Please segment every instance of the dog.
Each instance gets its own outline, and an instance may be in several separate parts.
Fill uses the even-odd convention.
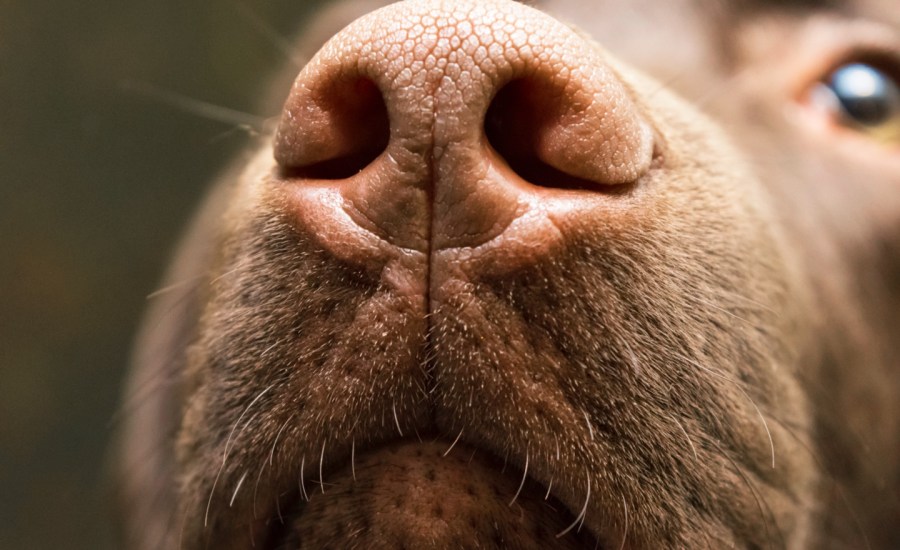
[[[536,1],[532,7],[507,0],[407,0],[369,12],[372,2],[346,2],[321,14],[299,41],[312,57],[289,89],[279,123],[222,176],[194,221],[139,336],[126,402],[132,404],[120,441],[124,543],[133,548],[900,548],[900,105],[900,11],[892,0]]]

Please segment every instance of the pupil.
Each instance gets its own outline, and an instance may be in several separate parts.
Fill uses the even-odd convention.
[[[868,126],[877,126],[889,121],[900,109],[900,91],[898,85],[880,71],[866,64],[855,63],[843,66],[832,74],[829,84],[847,116],[855,122]]]

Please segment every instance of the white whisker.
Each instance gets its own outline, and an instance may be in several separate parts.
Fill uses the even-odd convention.
[[[327,440],[322,442],[323,443],[320,455],[319,472],[319,478],[320,486],[322,494],[326,493],[325,492],[324,487],[323,466],[325,450]]]
[[[206,119],[224,123],[253,132],[258,133],[265,125],[265,118],[193,98],[146,83],[128,80],[124,80],[119,83],[122,89],[154,100],[184,112],[192,114]]]
[[[256,402],[260,400],[268,391],[274,387],[274,383],[260,392],[247,406],[233,425],[225,444],[223,454],[223,459],[212,486],[210,490],[210,494],[208,500],[204,517],[204,527],[208,526],[208,520],[212,501],[217,484],[226,464],[229,453],[229,448],[236,429],[240,425],[243,418]]]
[[[280,495],[275,494],[275,503],[277,515],[279,522],[283,525],[284,525],[284,521],[282,513],[280,506]]]
[[[183,280],[175,282],[164,287],[162,287],[152,292],[145,297],[145,299],[150,300],[181,288],[185,286],[197,283],[203,280],[208,275],[205,272],[204,274],[193,276]]]
[[[222,472],[222,468],[220,468],[215,478],[209,494],[208,500],[204,517],[204,527],[208,527],[208,520],[212,501],[216,487]]]
[[[305,462],[305,454],[301,460],[300,476],[299,485],[301,496],[305,501],[309,502],[309,497],[306,491],[305,486],[304,478]]]
[[[463,433],[463,432],[462,428],[459,433],[450,446],[443,454],[442,456],[445,457],[450,453],[460,439]]]
[[[249,471],[245,471],[243,475],[240,478],[236,486],[233,494],[229,503],[229,507],[232,507],[239,491]]]
[[[305,63],[299,56],[290,41],[277,32],[274,28],[265,21],[244,2],[234,1],[231,3],[241,14],[251,26],[255,27],[264,37],[298,69],[302,68]]]
[[[594,434],[592,425],[589,417],[587,411],[582,411],[589,431],[590,440],[593,441],[594,439]]]
[[[724,375],[706,367],[701,364],[686,357],[679,355],[682,359],[707,372],[715,376],[734,384],[735,388],[745,397],[757,413],[762,423],[770,444],[771,458],[771,465],[774,470],[776,463],[774,441],[767,422],[761,411],[755,402],[745,390],[740,383]]]
[[[261,477],[266,467],[266,462],[263,462],[259,470],[255,484],[253,494],[253,507],[252,505],[254,519],[258,518],[257,508],[258,492]]]
[[[352,478],[354,482],[356,481],[355,462],[355,437],[351,443],[351,468]]]
[[[523,472],[522,478],[519,486],[515,494],[510,502],[508,506],[512,506],[518,497],[521,492],[527,478],[527,474],[529,465],[529,453],[530,452],[526,451],[526,459]]]
[[[711,302],[700,299],[701,298],[693,297],[697,302],[701,303],[728,315],[751,326],[757,326],[749,320],[737,315],[730,311]]]
[[[585,502],[580,512],[573,522],[569,526],[559,533],[557,534],[555,538],[560,538],[564,536],[574,528],[581,523],[586,514],[589,502],[591,490],[591,482],[589,474],[587,477],[587,489]]]
[[[631,364],[634,370],[635,374],[640,375],[642,371],[640,363],[638,360],[636,355],[627,341],[622,341],[623,345],[628,353]]]
[[[624,494],[622,498],[623,503],[624,513],[624,522],[623,535],[619,550],[623,550],[627,539],[628,527],[629,522],[627,501],[625,499]]]
[[[401,437],[404,435],[402,429],[401,429],[399,420],[396,409],[396,404],[395,402],[392,406],[393,416],[398,432]]]
[[[233,426],[225,445],[223,456],[223,468],[229,452],[229,448],[235,431],[240,424],[244,417],[251,408],[256,403],[269,391],[276,385],[273,383],[259,393],[247,406],[241,414]]]
[[[282,432],[287,426],[294,417],[293,415],[287,419],[279,429],[275,437],[270,451],[269,458],[269,465],[272,466],[273,464],[274,455],[277,444],[278,441]]]
[[[680,421],[675,417],[670,415],[670,418],[673,420],[683,433],[692,451],[695,460],[699,461],[698,453],[691,439],[686,430]]]

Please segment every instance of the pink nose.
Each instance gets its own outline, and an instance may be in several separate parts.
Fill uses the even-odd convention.
[[[602,51],[564,25],[534,9],[508,0],[412,0],[395,4],[360,19],[335,36],[300,73],[287,100],[276,139],[275,156],[284,176],[313,191],[299,211],[325,244],[357,259],[366,247],[364,234],[383,243],[432,256],[448,250],[491,248],[495,267],[538,260],[567,216],[577,215],[579,202],[603,195],[609,201],[649,170],[654,149],[653,132],[606,61]]]

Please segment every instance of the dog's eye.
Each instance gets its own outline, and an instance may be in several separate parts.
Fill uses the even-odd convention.
[[[878,65],[861,62],[850,62],[837,67],[824,79],[815,85],[810,92],[809,100],[815,109],[832,118],[835,123],[860,132],[878,141],[888,144],[900,144],[900,83],[897,76],[900,71],[892,72]]]

